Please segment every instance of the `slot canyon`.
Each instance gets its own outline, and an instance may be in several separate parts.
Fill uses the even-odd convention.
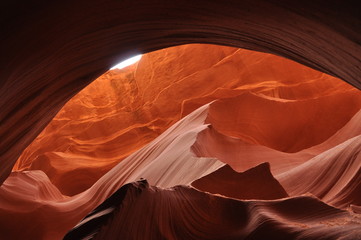
[[[361,17],[357,2],[326,1],[244,0],[177,1],[151,0],[142,2],[108,0],[50,1],[5,1],[0,4],[0,65],[0,240],[116,239],[137,240],[146,239],[161,240],[251,240],[326,239],[361,240]],[[138,54],[143,54],[139,61],[123,68],[110,68],[119,62]]]

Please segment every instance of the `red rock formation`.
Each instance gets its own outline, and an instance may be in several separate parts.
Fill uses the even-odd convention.
[[[321,73],[291,61],[273,55],[227,47],[197,44],[177,47],[146,54],[138,64],[123,70],[114,70],[107,73],[81,92],[66,105],[42,133],[23,153],[14,169],[19,170],[43,170],[57,187],[66,195],[72,195],[82,192],[92,185],[105,173],[130,154],[152,140],[182,117],[204,104],[217,99],[230,98],[212,104],[208,120],[220,134],[241,138],[246,143],[278,150],[278,157],[272,157],[268,154],[255,154],[260,160],[255,162],[249,159],[246,163],[230,155],[233,160],[232,166],[239,171],[244,171],[264,161],[274,161],[279,158],[281,164],[290,164],[279,155],[289,156],[283,152],[296,152],[315,145],[324,141],[344,125],[361,107],[361,96],[357,90],[335,78]],[[230,149],[219,151],[223,147],[208,143],[203,146],[217,150],[209,154],[227,162],[221,155],[229,153]],[[216,145],[223,144],[226,149],[230,142],[219,136],[211,139],[224,139]],[[303,162],[299,159],[291,161]],[[242,153],[249,154],[250,150]]]
[[[218,81],[213,79],[220,64],[208,65],[220,55],[208,59],[200,58],[210,70],[211,75],[201,71],[195,75],[207,83],[198,85],[193,78],[182,89],[183,78],[175,84],[153,78],[143,72],[138,76],[145,76],[142,95],[149,98],[156,108],[144,110],[146,118],[154,120],[164,110],[163,122],[135,130],[108,128],[101,129],[115,135],[106,139],[96,131],[97,138],[85,134],[79,138],[46,138],[34,143],[41,147],[24,154],[16,169],[29,171],[10,172],[23,151],[39,134],[68,100],[116,62],[135,53],[145,53],[155,50],[187,43],[211,43],[244,48],[266,52],[292,59],[339,78],[361,89],[360,76],[361,36],[358,2],[350,3],[339,1],[270,1],[266,0],[242,1],[186,1],[149,0],[140,5],[133,1],[63,1],[1,1],[0,6],[0,97],[0,239],[60,239],[95,207],[102,203],[117,191],[130,190],[123,200],[113,205],[115,212],[106,208],[90,217],[97,221],[96,238],[113,238],[134,237],[145,232],[147,238],[159,239],[159,232],[165,238],[207,238],[211,233],[213,238],[304,239],[326,238],[331,239],[358,239],[360,235],[359,196],[360,181],[359,160],[359,115],[352,116],[360,110],[357,90],[331,83],[328,76],[320,74],[314,78],[302,71],[298,72],[288,65],[284,65],[292,79],[277,79],[272,70],[261,68],[251,73],[238,71],[226,63],[220,75],[226,84],[212,93],[199,91]],[[293,198],[270,201],[243,201],[215,196],[184,186],[217,170],[227,164],[239,172],[263,162],[265,158],[270,161],[271,171]],[[99,143],[119,143],[121,138],[127,139],[144,132],[152,138],[128,144],[124,149],[110,153],[106,147],[93,151]],[[290,132],[279,136],[275,130],[285,131],[274,115],[284,108],[291,114]],[[268,107],[261,112],[249,106],[235,107],[244,96],[256,104],[264,103]],[[141,177],[148,179],[151,187],[140,188],[133,185],[124,185],[135,181]],[[158,218],[155,222],[150,214],[141,219],[137,213],[150,212],[145,205],[151,203]],[[241,87],[234,86],[234,75],[253,80],[242,82]],[[125,232],[119,225],[126,227],[141,226],[144,231]],[[183,70],[183,66],[169,65],[160,72]],[[339,111],[327,111],[327,104],[342,106]],[[297,196],[309,191],[321,199]],[[272,120],[265,122],[255,118],[264,117],[264,110]],[[70,127],[70,132],[85,126],[78,123]],[[69,151],[62,149],[64,142],[72,142]],[[54,144],[54,149],[45,145],[43,151],[40,142]],[[176,97],[184,102],[169,101],[169,96]],[[203,104],[218,98],[223,99],[210,105]],[[168,220],[182,222],[181,229]],[[250,57],[246,62],[258,63],[257,58]],[[179,111],[167,107],[174,104],[181,107]],[[194,96],[185,96],[183,92],[194,92]],[[262,157],[257,154],[258,149],[268,156]],[[133,124],[134,117],[123,117]],[[299,182],[302,176],[307,176],[305,183]],[[232,154],[219,151],[228,148]],[[71,180],[77,180],[78,184],[71,186]],[[104,103],[104,98],[91,103]],[[313,118],[307,119],[303,113],[310,114]],[[243,114],[254,121],[240,118]],[[96,123],[106,122],[106,118],[100,119]],[[107,223],[101,218],[109,215]],[[290,158],[285,162],[277,157]],[[219,113],[228,114],[228,120]],[[303,128],[296,124],[306,125],[310,128]],[[323,123],[322,127],[315,127],[317,123]],[[171,125],[163,134],[153,139]],[[256,79],[255,72],[263,79]],[[298,80],[293,76],[305,76]],[[176,95],[172,87],[180,91]],[[148,64],[145,71],[153,68]]]
[[[141,178],[149,179],[150,184],[164,188],[168,188],[179,184],[188,185],[198,179],[215,171],[225,164],[214,158],[196,157],[191,150],[200,133],[209,129],[209,124],[205,123],[211,106],[205,105],[178,122],[149,144],[127,157],[95,183],[90,189],[72,197],[62,196],[41,171],[34,171],[13,173],[0,189],[0,199],[2,227],[5,231],[0,231],[0,238],[58,239],[65,235],[67,231],[98,205],[111,196],[114,192],[125,184]],[[131,233],[123,232],[123,228],[115,227],[111,224],[120,224],[137,226],[142,225],[144,230],[133,233],[148,232],[150,237],[158,238],[157,231],[166,231],[171,239],[174,234],[181,237],[186,235],[196,239],[200,238],[199,229],[206,233],[215,230],[220,238],[235,233],[237,237],[244,238],[255,235],[262,239],[266,233],[273,233],[275,237],[284,236],[288,238],[297,237],[301,239],[314,239],[322,235],[332,239],[349,234],[349,239],[355,239],[359,233],[359,216],[329,206],[316,199],[308,197],[298,197],[285,200],[253,202],[246,214],[242,214],[235,219],[232,218],[233,209],[248,203],[233,200],[235,205],[228,210],[228,200],[208,194],[185,190],[169,195],[168,190],[161,190],[157,188],[152,188],[144,192],[152,194],[141,195],[138,202],[138,195],[129,194],[125,202],[117,202],[110,210],[106,209],[92,217],[97,224],[92,227],[85,227],[86,235],[94,231],[98,232],[98,226],[104,226],[98,236],[121,238]],[[181,221],[186,225],[181,230],[174,232],[171,227],[163,222],[168,215],[157,205],[152,208],[160,218],[156,221],[160,229],[153,226],[144,224],[143,220],[149,222],[149,216],[143,210],[150,204],[159,204],[159,198],[163,201],[160,206],[168,206],[173,212],[172,216],[177,216],[173,221]],[[346,200],[353,198],[357,201],[356,193],[352,191],[352,186],[360,186],[360,179],[347,174],[350,178],[339,178],[331,177],[329,185],[318,181],[314,185],[316,189],[326,191],[331,186],[342,186],[335,189],[340,190],[345,186]],[[338,154],[354,150],[356,145],[347,145],[351,141],[358,141],[360,137],[355,137],[331,149],[335,154],[330,155],[328,162],[338,162]],[[236,225],[226,229],[213,228],[195,219],[213,219],[216,225],[229,221],[236,223],[242,218],[247,227]],[[127,204],[123,207],[130,214],[109,216],[112,221],[106,221],[102,218],[123,204]],[[305,163],[311,165],[312,173],[319,174],[323,172],[325,165],[312,160]],[[21,219],[26,226],[30,225],[34,227],[27,227],[28,231],[18,231],[16,225]],[[214,204],[208,206],[196,199],[215,199]],[[343,158],[350,159],[356,164],[360,162],[359,152],[355,151],[354,158]],[[334,194],[332,199],[346,203],[343,195]],[[302,185],[296,190],[308,192],[308,185]],[[217,211],[224,209],[225,215],[214,214],[210,209]],[[193,212],[186,214],[179,210],[192,208]],[[41,214],[34,226],[31,218]],[[276,222],[275,225],[271,224],[265,228],[263,222]],[[349,132],[342,129],[333,136]],[[153,192],[159,192],[160,196],[153,198]],[[128,216],[131,221],[124,221],[124,215]],[[192,199],[189,204],[183,202],[188,198]],[[208,215],[202,214],[203,209],[207,209]],[[281,184],[284,179],[277,175]],[[343,161],[344,167],[348,165],[347,161]],[[345,167],[335,171],[344,171]],[[185,203],[179,206],[176,202]],[[25,187],[30,184],[35,187]],[[143,191],[133,190],[139,193]],[[143,214],[139,216],[138,211]],[[163,200],[163,191],[165,195]]]
[[[284,198],[289,196],[276,179],[274,179],[270,171],[269,163],[263,163],[242,173],[237,173],[228,165],[225,166],[191,183],[191,185],[196,188],[202,191],[239,199],[260,199],[267,200]]]
[[[361,205],[361,197],[360,193],[361,189],[361,157],[360,153],[361,145],[361,139],[359,135],[335,147],[328,150],[299,166],[283,173],[278,176],[277,177],[290,195],[296,196],[305,193],[311,193],[326,202],[335,206],[344,208],[350,206],[350,204],[357,205]]]
[[[266,239],[337,239],[346,235],[348,239],[356,239],[361,235],[358,223],[352,221],[352,216],[346,212],[329,206],[314,198],[308,196],[272,201],[239,201],[206,194],[184,186],[179,186],[169,189],[162,189],[151,187],[144,181],[130,184],[124,186],[78,225],[76,229],[69,233],[64,239],[68,240],[75,239],[85,239],[91,236],[95,239],[193,239],[219,240],[224,239],[246,239],[250,237],[261,240]],[[308,209],[307,213],[302,209]]]
[[[321,1],[267,1],[263,0],[247,1],[208,1],[201,0],[196,2],[184,0],[177,1],[151,0],[140,5],[127,1],[72,1],[29,1],[25,3],[16,1],[2,1],[1,5],[0,60],[1,97],[0,134],[1,138],[0,147],[0,183],[5,180],[22,151],[26,148],[72,96],[120,60],[137,52],[143,53],[166,47],[189,43],[211,43],[234,46],[272,53],[292,59],[340,78],[360,88],[360,21],[357,2],[349,4],[339,1],[331,1],[326,5]]]

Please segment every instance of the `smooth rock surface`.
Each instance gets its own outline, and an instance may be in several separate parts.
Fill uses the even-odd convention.
[[[211,131],[220,135],[202,140],[206,133],[199,135],[199,141],[205,141],[200,156],[216,157],[225,162],[234,161],[230,165],[238,171],[244,171],[260,163],[278,161],[277,168],[291,166],[290,163],[300,163],[316,155],[301,150],[320,144],[345,125],[361,107],[361,95],[358,90],[346,84],[338,79],[277,56],[247,50],[211,45],[192,44],[165,49],[144,55],[140,62],[125,69],[109,71],[94,82],[67,103],[47,127],[22,154],[13,170],[42,170],[47,174],[52,182],[65,195],[74,195],[88,189],[103,175],[118,163],[135,151],[153,140],[173,124],[192,111],[213,100],[224,99],[211,105],[208,121],[214,127]],[[253,155],[251,150],[243,151],[244,145],[250,150],[250,144],[254,146]],[[227,139],[227,136],[239,138],[238,142],[233,139]],[[276,165],[271,164],[272,171],[276,171]],[[239,160],[247,157],[247,161]]]
[[[360,89],[360,78],[361,34],[359,30],[361,23],[358,1],[330,1],[326,4],[322,1],[273,1],[259,0],[245,1],[231,0],[226,2],[218,0],[181,1],[151,0],[141,4],[130,1],[111,1],[81,0],[76,2],[68,0],[56,1],[37,1],[31,0],[26,2],[18,1],[2,1],[0,7],[0,53],[1,78],[0,91],[0,139],[0,183],[5,181],[21,153],[39,134],[68,100],[92,81],[118,62],[132,55],[188,43],[208,43],[225,45],[272,53],[289,58],[346,81]]]

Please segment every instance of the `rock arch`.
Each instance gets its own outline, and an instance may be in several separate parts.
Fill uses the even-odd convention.
[[[137,52],[146,52],[171,46],[189,43],[209,43],[233,46],[271,53],[286,57],[342,79],[358,88],[361,88],[360,76],[361,72],[361,35],[359,28],[361,21],[357,11],[357,1],[342,2],[338,1],[298,1],[235,0],[225,1],[216,0],[182,1],[152,0],[139,2],[127,0],[121,1],[108,0],[102,1],[90,0],[68,1],[31,1],[23,2],[11,1],[1,3],[0,63],[1,67],[0,102],[0,184],[6,179],[20,154],[48,123],[56,113],[72,96],[115,63]]]

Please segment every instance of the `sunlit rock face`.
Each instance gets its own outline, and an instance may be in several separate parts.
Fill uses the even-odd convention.
[[[37,139],[27,148],[18,161],[14,170],[43,170],[63,194],[74,195],[87,189],[106,172],[127,156],[151,141],[170,126],[200,106],[216,99],[225,99],[211,105],[209,120],[219,133],[240,139],[246,143],[259,145],[283,152],[296,152],[323,142],[349,121],[361,106],[360,95],[357,90],[337,79],[277,56],[235,48],[207,45],[186,45],[162,50],[144,55],[139,63],[121,70],[117,69],[106,73],[69,101]]]
[[[69,101],[48,126],[22,154],[9,177],[0,188],[0,239],[63,239],[83,239],[197,239],[339,239],[360,239],[361,231],[360,201],[361,137],[361,92],[338,79],[278,56],[236,48],[194,44],[165,49],[144,55],[140,62],[124,69],[107,72]],[[19,232],[19,221],[24,230]]]

